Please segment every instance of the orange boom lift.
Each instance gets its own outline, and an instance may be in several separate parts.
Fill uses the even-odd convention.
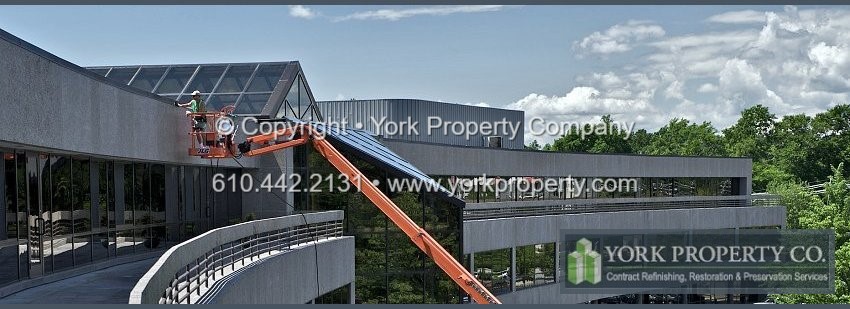
[[[295,127],[280,129],[275,132],[247,137],[245,142],[235,145],[233,141],[233,133],[237,127],[228,116],[229,110],[216,113],[189,114],[190,119],[199,116],[205,117],[208,124],[205,130],[190,132],[193,148],[189,148],[189,154],[206,158],[224,158],[244,155],[253,156],[261,155],[296,146],[312,143],[313,147],[339,171],[347,176],[355,186],[397,226],[407,235],[414,244],[434,261],[446,274],[478,304],[502,304],[499,300],[492,294],[424,229],[419,226],[396,205],[328,141],[324,137],[322,133],[308,123],[300,123]],[[207,147],[196,147],[196,134],[201,134]],[[255,144],[257,148],[252,149]]]

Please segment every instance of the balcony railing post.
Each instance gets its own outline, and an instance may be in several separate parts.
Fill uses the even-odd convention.
[[[199,297],[201,295],[200,292],[201,279],[200,278],[200,265],[201,261],[199,257],[197,260],[196,258],[196,283],[197,281],[196,289]]]

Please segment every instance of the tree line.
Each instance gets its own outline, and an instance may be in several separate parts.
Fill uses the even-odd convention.
[[[535,140],[526,145],[527,149],[564,152],[610,153],[653,155],[740,157],[748,157],[753,159],[753,191],[764,192],[772,181],[789,182],[821,183],[827,181],[832,172],[831,168],[850,160],[850,105],[835,106],[813,117],[803,114],[789,115],[779,118],[765,106],[757,105],[744,110],[735,124],[723,130],[718,130],[709,122],[695,123],[683,118],[675,118],[655,132],[649,132],[644,129],[637,130],[628,138],[624,127],[604,135],[573,130],[558,138],[551,144],[541,145]],[[605,115],[598,124],[586,124],[586,126],[618,126],[610,115]],[[843,172],[848,173],[849,164],[844,164]]]
[[[779,303],[850,303],[850,191],[847,177],[850,166],[850,105],[841,104],[813,116],[797,114],[778,117],[765,106],[757,105],[744,110],[735,124],[720,131],[709,122],[693,123],[686,119],[675,118],[654,133],[639,129],[627,139],[625,130],[617,130],[614,134],[581,136],[577,130],[571,131],[549,144],[541,146],[536,140],[527,145],[527,149],[564,152],[611,153],[654,155],[744,157],[753,159],[753,191],[780,195],[787,210],[787,229],[831,229],[836,233],[835,255],[836,267],[835,294],[823,294],[771,295]],[[616,126],[610,115],[606,115],[595,125]],[[823,192],[814,192],[808,185],[825,183]]]

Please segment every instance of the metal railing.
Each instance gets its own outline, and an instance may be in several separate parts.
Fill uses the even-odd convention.
[[[826,185],[830,182],[822,182],[824,183],[820,183],[807,185],[807,188],[816,194],[821,194],[825,193],[826,189]],[[850,184],[847,184],[847,188],[850,189]]]
[[[463,220],[469,220],[551,215],[644,210],[684,209],[695,208],[744,207],[753,206],[776,206],[782,204],[778,195],[741,195],[737,196],[701,196],[648,198],[591,199],[555,200],[475,203],[467,204],[463,211]]]
[[[159,259],[137,283],[130,295],[129,303],[134,304],[148,303],[169,304],[186,304],[197,303],[215,282],[245,267],[266,257],[293,250],[310,246],[322,241],[342,236],[343,211],[330,211],[313,213],[299,214],[248,222],[215,229],[172,247]]]

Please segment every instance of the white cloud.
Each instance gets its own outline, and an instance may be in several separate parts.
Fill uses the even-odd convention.
[[[602,32],[595,32],[579,41],[573,42],[573,48],[584,53],[602,54],[602,55],[625,52],[631,50],[637,42],[648,39],[661,37],[665,35],[665,30],[659,25],[646,21],[638,21],[632,20],[622,24],[615,25]]]
[[[471,105],[478,107],[491,107],[491,105],[485,102],[478,102],[480,103],[473,104]]]
[[[764,23],[766,19],[765,12],[761,12],[752,10],[744,10],[740,11],[735,11],[727,12],[711,16],[706,21],[716,23],[735,24],[753,24]]]
[[[765,85],[759,69],[749,64],[746,60],[738,59],[732,59],[727,62],[724,68],[719,75],[719,90],[721,94],[721,98],[727,102],[739,105],[743,108],[749,105],[760,104],[773,108],[773,112],[788,112],[787,106],[779,96]]]
[[[850,103],[850,9],[835,8],[823,9],[799,9],[790,6],[775,12],[737,11],[720,14],[708,18],[707,22],[728,24],[724,31],[706,30],[671,36],[655,23],[630,21],[615,25],[605,31],[593,33],[572,45],[579,58],[587,54],[608,55],[619,53],[616,69],[605,63],[598,65],[606,69],[582,74],[563,96],[530,93],[507,107],[525,110],[527,118],[541,117],[554,121],[569,119],[586,119],[611,114],[617,121],[637,121],[638,128],[657,129],[676,116],[698,122],[709,121],[719,129],[732,125],[742,110],[756,104],[762,104],[778,115],[821,112],[837,104]],[[648,50],[634,51],[637,45]],[[624,64],[622,59],[634,59]]]
[[[698,92],[703,93],[710,93],[718,91],[718,87],[715,85],[711,83],[703,83],[697,90]]]
[[[471,13],[492,12],[501,10],[506,6],[500,5],[462,5],[458,6],[430,6],[413,8],[399,9],[385,9],[357,12],[347,15],[335,18],[334,21],[361,20],[381,20],[394,21],[417,16],[442,16],[463,13]]]
[[[298,18],[308,19],[312,19],[319,15],[316,12],[309,8],[305,6],[301,5],[289,5],[289,12],[290,16]]]
[[[563,96],[550,96],[532,93],[514,103],[510,104],[505,108],[525,111],[526,121],[526,141],[536,140],[543,144],[551,142],[559,136],[533,136],[529,134],[532,118],[539,117],[549,123],[586,123],[592,121],[599,121],[601,116],[610,114],[618,121],[642,123],[658,114],[648,100],[652,96],[651,92],[642,91],[637,80],[629,79],[619,91],[603,92],[594,87],[588,86],[575,87]],[[642,77],[636,75],[638,80]]]

